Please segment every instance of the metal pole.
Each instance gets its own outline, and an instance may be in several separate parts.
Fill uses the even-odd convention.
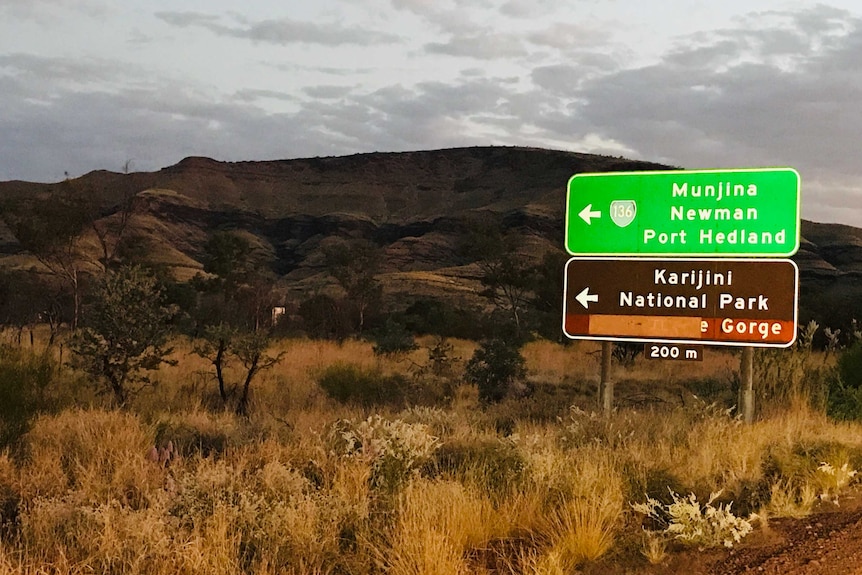
[[[747,424],[753,423],[754,417],[754,406],[753,373],[753,361],[754,349],[751,347],[743,347],[740,364],[740,383],[739,398],[740,412],[743,417],[743,421]]]
[[[614,393],[613,382],[611,379],[612,342],[604,341],[602,345],[601,377],[599,389],[599,401],[604,415],[608,416],[612,413],[613,407],[613,399]]]

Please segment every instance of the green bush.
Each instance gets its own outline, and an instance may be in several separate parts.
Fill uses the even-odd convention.
[[[405,395],[410,383],[405,376],[399,374],[385,375],[379,368],[364,368],[359,365],[341,362],[337,362],[325,368],[317,375],[316,380],[318,384],[329,397],[343,404],[354,404],[366,407],[377,405],[402,405],[405,400]]]
[[[467,363],[465,377],[468,382],[475,384],[478,388],[480,401],[485,404],[498,402],[505,398],[516,383],[523,380],[527,374],[526,361],[520,352],[519,348],[508,341],[500,339],[491,339],[483,342]]]
[[[856,342],[855,344],[843,352],[838,359],[837,366],[838,375],[841,379],[845,386],[855,389],[862,389],[862,342]]]
[[[469,308],[457,307],[443,301],[432,299],[419,299],[410,305],[402,314],[404,324],[406,329],[414,333],[466,339],[479,339],[486,335],[487,326],[481,313]]]
[[[835,372],[830,382],[827,407],[828,413],[831,417],[843,420],[862,420],[862,342],[857,342],[851,347],[845,350],[838,359]]]
[[[45,354],[26,354],[12,348],[0,346],[0,449],[13,444],[28,430],[31,420],[50,405],[47,393],[57,368],[55,360]]]
[[[408,353],[418,348],[413,334],[406,329],[404,325],[389,317],[381,328],[378,328],[373,335],[374,342],[373,351],[376,356],[383,356],[392,357]]]

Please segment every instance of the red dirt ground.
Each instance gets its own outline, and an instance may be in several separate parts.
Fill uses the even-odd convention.
[[[766,529],[759,527],[734,549],[670,551],[664,564],[650,565],[643,559],[637,564],[630,556],[627,561],[621,557],[613,558],[585,567],[583,573],[587,575],[607,574],[646,575],[739,575],[743,574],[762,575],[862,575],[862,493],[857,493],[841,500],[841,505],[824,504],[819,512],[802,519],[781,518],[769,520]]]

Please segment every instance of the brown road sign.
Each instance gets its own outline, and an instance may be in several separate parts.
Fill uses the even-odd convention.
[[[795,341],[797,328],[798,269],[792,260],[762,259],[737,259],[573,258],[566,264],[563,331],[569,338],[621,341],[666,342],[745,346],[788,347]]]

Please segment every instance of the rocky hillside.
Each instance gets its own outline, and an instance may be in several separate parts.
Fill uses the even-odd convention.
[[[100,201],[103,217],[112,218],[121,199],[132,193],[136,198],[131,228],[151,260],[171,267],[179,278],[188,278],[202,270],[201,257],[204,243],[215,230],[237,230],[272,257],[273,268],[288,289],[301,294],[329,282],[322,268],[321,248],[336,238],[367,238],[382,248],[385,260],[382,277],[388,293],[408,297],[422,295],[475,300],[475,269],[456,249],[463,238],[468,218],[483,211],[500,215],[508,228],[517,228],[530,239],[524,248],[538,257],[547,250],[562,250],[566,182],[574,173],[664,169],[668,166],[604,156],[525,148],[486,147],[257,162],[221,162],[205,158],[189,158],[156,172],[122,174],[100,171],[58,184],[0,182],[0,201],[19,201],[47,197],[68,185]],[[802,228],[803,242],[796,259],[803,274],[803,321],[810,311],[827,322],[841,310],[862,310],[862,229],[805,221]],[[32,264],[10,231],[0,223],[0,265],[23,266]]]

